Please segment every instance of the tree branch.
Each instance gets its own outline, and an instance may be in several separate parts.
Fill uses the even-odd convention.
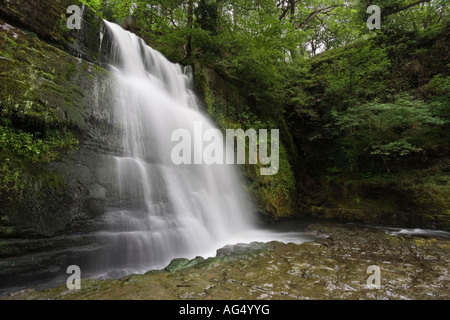
[[[285,17],[290,8],[289,7],[285,7],[287,8],[283,9],[282,13],[279,17],[278,19],[281,20]]]
[[[338,7],[346,7],[348,6],[343,4],[341,5],[333,5],[328,7],[322,6],[324,7],[316,7],[315,9],[303,22],[299,23],[296,27],[298,29],[300,29],[309,24],[317,15],[322,13],[329,14],[330,12],[331,11]]]
[[[428,3],[432,1],[430,0],[419,0],[407,5],[406,5],[402,7],[392,6],[385,8],[381,13],[383,17],[386,17],[390,15],[395,14],[402,11],[406,10],[412,7],[423,3]]]
[[[295,7],[298,0],[283,0],[285,1],[280,1],[276,6],[282,9],[282,12],[278,19],[281,21],[286,15],[290,10],[291,15],[293,16],[295,12]],[[286,6],[286,2],[288,3]]]

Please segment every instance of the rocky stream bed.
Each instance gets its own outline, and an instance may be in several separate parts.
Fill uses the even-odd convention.
[[[447,233],[432,235],[392,233],[385,229],[345,224],[315,223],[309,225],[308,231],[323,237],[313,242],[307,242],[299,245],[291,243],[286,244],[279,242],[240,244],[219,249],[216,257],[206,259],[199,257],[191,260],[185,259],[175,259],[163,270],[151,271],[142,275],[130,275],[120,279],[102,280],[81,279],[81,290],[68,290],[66,285],[40,291],[29,289],[10,294],[2,299],[20,300],[37,299],[77,299],[95,300],[106,299],[158,299],[162,300],[189,299],[253,299],[303,299],[378,299],[401,300],[406,299],[423,300],[427,299],[440,300],[450,299],[450,239]],[[380,288],[368,288],[368,278],[375,274],[368,271],[369,266],[379,267]]]

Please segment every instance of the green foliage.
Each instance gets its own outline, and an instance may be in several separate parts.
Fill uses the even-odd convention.
[[[203,30],[209,31],[213,35],[217,35],[218,31],[218,6],[216,2],[201,0],[198,5],[194,10],[197,26]]]
[[[66,132],[50,131],[44,139],[39,138],[39,133],[32,134],[17,130],[12,129],[4,126],[0,126],[0,150],[2,154],[10,154],[11,156],[19,158],[32,163],[46,163],[58,159],[61,151],[66,150],[70,150],[78,146],[78,141],[72,133]]]
[[[330,126],[332,134],[337,137],[337,142],[341,147],[344,157],[342,161],[349,164],[349,170],[373,169],[367,165],[373,161],[373,157],[379,157],[382,161],[397,160],[409,155],[430,152],[443,143],[440,132],[441,126],[448,124],[448,120],[441,117],[435,110],[433,104],[418,100],[406,95],[397,95],[395,101],[388,103],[373,102],[348,108],[347,110],[341,112],[333,111],[334,125]]]
[[[327,107],[338,103],[340,109],[344,109],[354,103],[377,97],[382,98],[391,94],[389,84],[386,80],[391,64],[386,47],[372,38],[383,38],[382,32],[371,32],[366,26],[368,0],[346,1],[342,0],[306,1],[245,0],[111,0],[104,3],[104,10],[111,10],[116,21],[141,34],[156,48],[173,61],[187,63],[197,61],[232,79],[238,80],[247,94],[250,107],[260,116],[278,118],[285,112],[285,104],[290,105],[294,112],[315,118],[318,114],[311,108],[309,95],[302,89],[308,84],[298,81],[300,77],[319,82],[326,90],[322,105]],[[442,25],[447,15],[441,9],[443,1],[436,0],[402,9],[406,5],[412,4],[411,0],[398,1],[390,0],[380,3],[381,9],[389,11],[389,19],[382,22],[385,32],[416,30],[423,31]],[[308,70],[310,61],[303,58],[329,51],[313,62],[318,69],[316,79],[296,70]],[[192,47],[192,56],[187,56],[189,43]],[[346,50],[330,51],[344,46]],[[415,28],[403,28],[415,24]],[[90,0],[95,4],[101,0]]]
[[[87,5],[97,13],[101,16],[102,8],[104,6],[104,2],[107,2],[103,0],[82,0],[82,2],[83,2]]]
[[[45,164],[59,159],[62,153],[75,149],[78,145],[78,141],[74,135],[67,131],[61,131],[51,130],[45,136],[41,138],[39,133],[30,133],[19,130],[13,129],[8,126],[0,125],[0,197],[6,197],[10,201],[22,199],[24,188],[29,184],[30,176],[38,174],[31,169],[41,164]],[[57,188],[61,187],[60,177],[53,174],[43,174],[40,179],[47,179],[47,185]]]
[[[448,125],[450,121],[450,76],[444,77],[441,75],[436,75],[433,79],[428,85],[426,89],[425,95],[431,100],[431,106],[436,114],[449,120],[447,123]]]
[[[10,159],[1,157],[0,166],[0,199],[4,196],[9,196],[9,200],[15,199],[19,201],[22,197],[23,191],[25,187],[26,181],[23,175],[23,169],[21,165],[16,163]]]
[[[342,50],[335,51],[332,55],[325,55],[318,58],[314,63],[319,65],[316,72],[318,80],[325,89],[325,98],[323,104],[328,104],[339,105],[340,110],[354,103],[376,97],[381,98],[389,92],[387,80],[389,73],[390,62],[385,49],[381,46],[377,45],[374,41],[367,40],[361,41]]]
[[[382,145],[373,147],[374,151],[371,152],[372,155],[378,155],[391,157],[394,156],[405,156],[410,154],[420,152],[424,149],[416,147],[412,145],[405,139],[400,139],[400,140],[392,142]]]

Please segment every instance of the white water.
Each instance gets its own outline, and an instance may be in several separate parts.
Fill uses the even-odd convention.
[[[118,276],[132,272],[142,272],[167,265],[174,257],[193,257],[197,255],[208,255],[231,239],[250,230],[254,230],[252,219],[252,208],[239,180],[236,167],[227,165],[173,165],[170,156],[174,144],[171,140],[171,134],[175,129],[184,128],[192,132],[195,121],[201,121],[205,130],[214,127],[210,120],[199,111],[195,96],[191,90],[192,82],[191,71],[169,61],[158,52],[147,46],[142,39],[114,24],[105,22],[113,36],[113,47],[111,67],[117,78],[116,120],[123,131],[123,145],[126,155],[117,158],[118,183],[123,206],[109,213],[107,218],[110,229],[104,233],[109,239],[112,249],[102,258],[109,271],[105,276]]]
[[[398,236],[409,235],[417,236],[434,237],[450,238],[450,232],[441,230],[426,229],[412,228],[395,228],[383,227],[379,227],[379,229],[384,229],[388,233],[392,235]]]
[[[111,55],[111,68],[117,79],[115,114],[117,125],[123,129],[124,156],[116,158],[120,203],[120,209],[111,210],[105,217],[109,228],[99,234],[108,242],[108,249],[100,251],[90,263],[90,277],[101,278],[118,277],[132,273],[140,273],[165,267],[173,259],[179,257],[189,258],[215,256],[216,250],[226,245],[240,243],[277,241],[300,243],[315,239],[296,228],[276,232],[256,227],[252,203],[242,186],[236,165],[174,165],[171,159],[171,150],[177,142],[170,141],[173,131],[180,128],[189,130],[193,138],[192,145],[203,143],[202,138],[193,134],[195,122],[201,121],[204,131],[215,127],[212,123],[200,110],[195,96],[192,91],[193,79],[190,69],[170,62],[158,52],[146,45],[143,40],[117,25],[104,21],[113,37],[113,49]],[[223,142],[224,154],[229,151]]]

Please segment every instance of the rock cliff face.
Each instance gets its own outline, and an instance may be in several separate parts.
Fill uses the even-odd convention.
[[[450,189],[447,183],[448,175],[442,173],[423,178],[417,178],[415,184],[398,182],[399,183],[390,183],[374,182],[366,183],[359,181],[341,181],[340,183],[327,181],[322,181],[321,185],[314,183],[303,189],[299,198],[299,203],[304,213],[311,217],[324,219],[368,224],[404,227],[450,230]],[[443,182],[438,184],[429,181],[438,176]]]
[[[101,223],[99,218],[116,199],[114,155],[122,152],[119,137],[119,128],[115,127],[113,104],[114,81],[105,66],[105,61],[110,44],[109,35],[101,20],[87,7],[83,9],[82,28],[71,30],[67,28],[67,7],[78,2],[71,0],[20,1],[6,0],[0,4],[0,112],[7,121],[36,137],[50,130],[72,133],[79,142],[77,147],[60,155],[57,160],[49,163],[28,163],[20,159],[1,157],[1,168],[9,171],[9,175],[16,178],[15,183],[20,185],[20,194],[7,190],[0,193],[0,282],[3,287],[16,282],[17,278],[26,279],[28,273],[36,275],[48,275],[59,271],[54,266],[68,258],[64,253],[65,248],[93,244],[94,238],[87,236],[76,236],[80,232],[96,231]],[[0,180],[6,184],[7,174]]]
[[[110,42],[107,32],[101,36],[102,20],[86,7],[83,12],[82,30],[69,30],[66,25],[66,9],[73,1],[21,1],[6,1],[0,11],[1,34],[0,47],[0,65],[2,70],[0,95],[2,115],[10,117],[13,122],[33,133],[45,131],[50,128],[67,129],[75,133],[80,141],[78,150],[64,156],[61,160],[44,166],[38,165],[28,172],[30,179],[24,189],[25,202],[5,197],[1,203],[3,222],[8,221],[9,228],[1,230],[9,236],[52,236],[63,230],[77,218],[84,215],[91,217],[101,213],[100,203],[109,193],[102,193],[103,199],[99,199],[99,193],[92,190],[100,188],[108,188],[110,173],[103,170],[110,167],[104,164],[111,160],[109,155],[120,152],[120,145],[117,140],[117,131],[114,126],[114,113],[112,99],[113,82],[108,71],[100,66],[103,62],[98,59],[100,51],[102,41],[103,50],[107,50]],[[45,180],[50,172],[54,172],[53,183]]]
[[[102,21],[92,10],[87,7],[79,0],[61,0],[57,1],[47,0],[1,0],[0,15],[3,19],[11,24],[34,33],[41,39],[75,56],[93,63],[101,64],[105,62],[109,52],[110,39],[105,29]],[[71,17],[72,13],[68,13],[68,8],[73,5],[78,6],[81,10],[82,17],[81,28],[72,30],[67,27],[67,20]],[[104,31],[105,35],[101,36]]]

